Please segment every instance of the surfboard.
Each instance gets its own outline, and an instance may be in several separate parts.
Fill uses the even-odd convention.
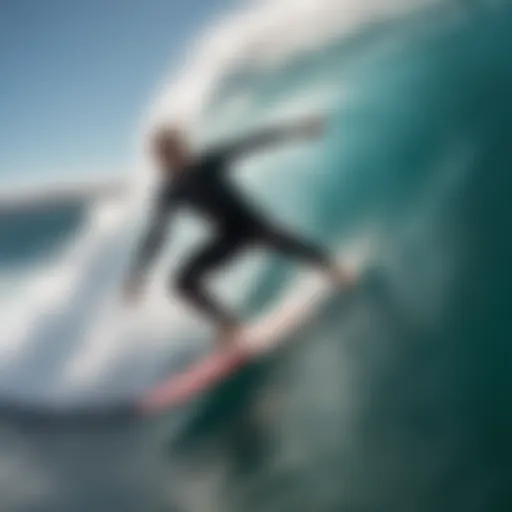
[[[333,294],[344,292],[341,288],[333,285],[317,275],[310,274],[298,280],[285,297],[277,304],[269,305],[261,315],[243,329],[237,342],[229,347],[215,352],[179,373],[172,376],[148,391],[138,403],[139,410],[146,414],[157,413],[183,404],[225,380],[241,370],[244,366],[280,346],[296,331],[309,322]]]

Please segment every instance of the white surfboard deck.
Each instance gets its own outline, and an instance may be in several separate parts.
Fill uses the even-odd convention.
[[[270,307],[242,331],[240,338],[239,346],[250,352],[254,356],[267,351],[278,345],[311,319],[326,300],[335,293],[342,292],[341,288],[333,286],[323,278],[310,274],[297,281],[288,294],[285,300],[276,307]]]
[[[262,314],[242,331],[239,342],[225,349],[214,353],[199,361],[181,373],[172,376],[148,392],[137,405],[145,413],[155,413],[184,403],[195,396],[228,378],[248,363],[281,345],[297,330],[311,320],[328,298],[343,291],[340,287],[335,287],[324,278],[313,274],[305,274],[292,288],[278,306],[268,306]]]

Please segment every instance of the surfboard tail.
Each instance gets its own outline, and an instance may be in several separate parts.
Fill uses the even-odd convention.
[[[165,409],[183,404],[200,391],[214,386],[234,373],[244,365],[250,358],[250,353],[239,346],[231,349],[216,353],[184,372],[173,377],[168,381],[154,389],[139,402],[139,409],[145,413],[153,413],[165,408]]]

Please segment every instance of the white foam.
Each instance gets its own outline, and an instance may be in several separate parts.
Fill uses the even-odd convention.
[[[149,129],[156,124],[178,121],[190,126],[195,125],[216,86],[231,73],[241,69],[259,69],[276,65],[304,52],[319,48],[333,40],[352,35],[368,24],[400,16],[417,8],[440,2],[438,0],[272,0],[254,2],[223,19],[204,33],[188,61],[180,70],[179,75],[170,79],[170,85],[163,90],[151,105],[148,115]]]

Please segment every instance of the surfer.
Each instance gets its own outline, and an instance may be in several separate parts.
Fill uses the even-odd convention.
[[[224,344],[236,339],[240,324],[235,315],[224,307],[207,291],[203,281],[207,274],[227,263],[242,249],[257,245],[277,251],[319,268],[332,281],[340,285],[350,284],[352,276],[334,262],[326,251],[315,244],[289,233],[244,200],[226,178],[226,173],[231,163],[248,154],[291,139],[319,137],[322,133],[324,124],[322,117],[308,117],[288,126],[268,129],[232,144],[206,151],[200,155],[194,155],[190,149],[185,134],[177,128],[164,128],[156,131],[151,141],[151,150],[156,158],[163,180],[156,197],[153,216],[135,256],[133,264],[125,283],[124,294],[126,301],[135,300],[141,293],[147,269],[163,245],[169,220],[178,207],[189,206],[212,221],[217,229],[216,236],[188,259],[171,283],[181,296],[197,310],[213,321],[218,329],[218,342]]]

